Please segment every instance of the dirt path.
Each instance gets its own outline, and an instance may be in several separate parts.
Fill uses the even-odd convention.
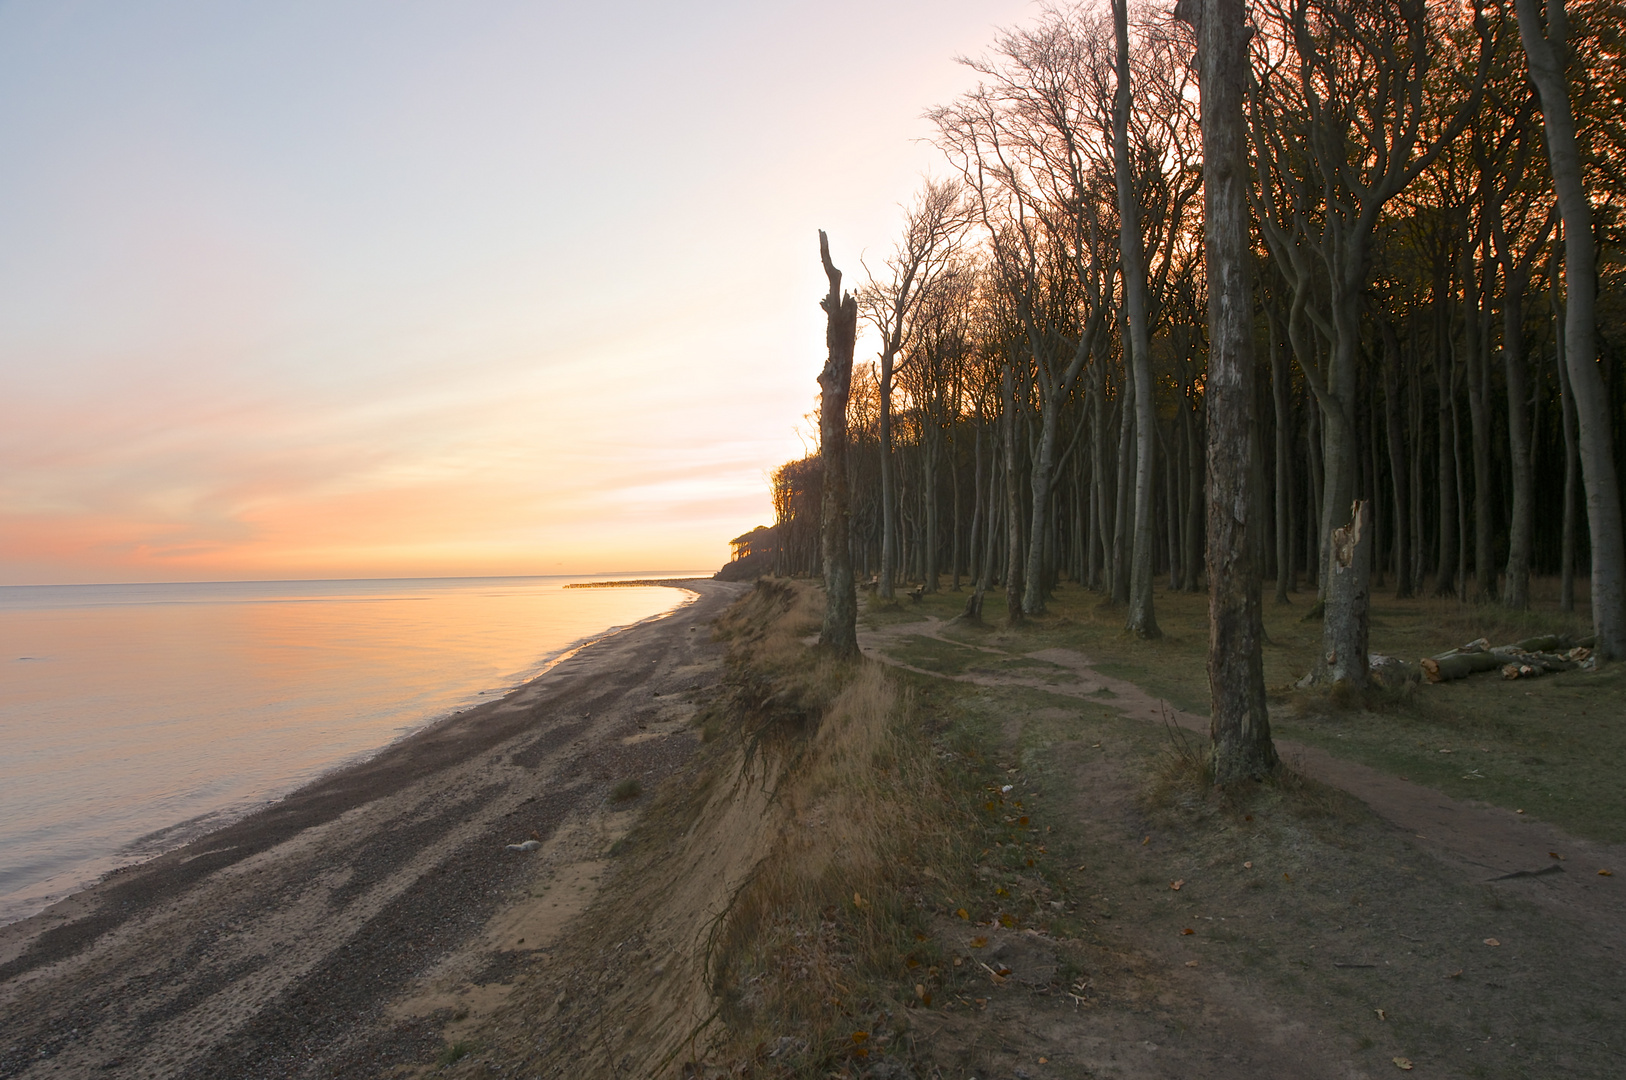
[[[715,684],[722,651],[700,627],[748,586],[696,581],[698,600],[663,619],[599,640],[507,697],[449,719],[352,768],[328,776],[244,820],[100,884],[0,933],[0,1077],[296,1077],[367,1075],[434,1055],[445,1018],[489,1006],[469,990],[496,985],[585,904],[596,884],[596,861],[628,817],[607,805],[611,787],[637,778],[646,792],[686,758],[691,746],[692,695]],[[537,839],[534,851],[512,852],[506,844]]]
[[[1277,739],[1277,750],[1300,774],[1352,794],[1420,847],[1477,882],[1518,880],[1529,886],[1525,894],[1540,904],[1586,922],[1592,930],[1626,953],[1626,845],[1607,845],[1576,838],[1547,823],[1497,807],[1458,800],[1437,791],[1295,741]],[[1207,738],[1209,718],[1185,712],[1151,696],[1132,683],[1100,673],[1084,653],[1055,647],[1018,655],[1054,667],[1041,676],[1029,671],[976,671],[956,675],[915,669],[886,654],[887,646],[909,636],[927,637],[954,647],[1004,657],[1012,655],[1002,650],[968,645],[943,636],[944,620],[929,616],[921,622],[901,623],[859,634],[865,655],[923,674],[986,686],[1022,686],[1110,705],[1127,717],[1160,725],[1169,723]],[[1618,869],[1612,877],[1597,875],[1600,868]]]
[[[967,702],[1003,730],[1006,815],[1032,815],[1033,831],[1007,834],[1005,852],[984,852],[994,882],[1037,901],[1041,928],[1012,930],[944,921],[940,931],[975,961],[991,959],[985,987],[941,1008],[916,1011],[918,1041],[943,1077],[1251,1078],[1261,1076],[1348,1078],[1389,1075],[1613,1077],[1626,1057],[1617,1022],[1626,994],[1626,958],[1618,879],[1596,877],[1592,863],[1619,866],[1620,850],[1582,843],[1543,823],[1458,799],[1285,740],[1277,746],[1301,773],[1359,798],[1374,814],[1337,795],[1292,796],[1247,815],[1227,815],[1190,793],[1148,802],[1145,772],[1165,723],[1206,736],[1207,719],[1173,709],[1066,648],[1015,652],[949,639],[940,620],[926,619],[860,634],[867,655],[919,673],[995,690],[1021,688],[1053,697],[976,695]],[[1074,939],[1042,930],[1046,906],[1064,914]],[[1020,868],[1060,858],[1069,865],[1041,879]],[[1566,856],[1565,871],[1505,876],[1553,866],[1550,850]],[[1122,725],[1110,710],[1144,724]],[[1077,973],[1056,969],[1069,956]]]

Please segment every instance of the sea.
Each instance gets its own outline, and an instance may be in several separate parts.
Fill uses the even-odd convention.
[[[329,771],[363,759],[428,724],[507,692],[593,639],[673,610],[696,594],[661,585],[567,590],[567,584],[660,576],[647,574],[598,577],[445,578],[38,586],[0,586],[0,925],[26,917],[117,868],[151,858],[233,821]]]

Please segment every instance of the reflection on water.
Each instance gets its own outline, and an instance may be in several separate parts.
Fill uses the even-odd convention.
[[[573,642],[669,610],[687,596],[671,588],[562,589],[572,579],[563,577],[87,586],[0,586],[0,924],[24,916],[107,870],[165,850],[432,720],[522,682]]]

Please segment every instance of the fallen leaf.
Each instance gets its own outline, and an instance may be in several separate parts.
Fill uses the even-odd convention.
[[[969,915],[966,909],[962,908],[956,910],[955,914],[962,919],[969,920]]]
[[[1493,937],[1489,937],[1483,940],[1483,943],[1488,946],[1498,947],[1502,944],[1499,940]]]
[[[853,902],[856,907],[862,907],[864,902],[861,896],[857,891],[853,895]]]
[[[1282,876],[1285,881],[1291,882],[1292,880],[1290,874],[1284,872]]]
[[[1243,865],[1247,869],[1252,869],[1254,865],[1252,861],[1245,861]]]
[[[1026,866],[1031,867],[1035,866],[1035,860],[1030,857],[1026,859]]]
[[[855,1044],[861,1044],[869,1038],[869,1032],[862,1030],[852,1031],[851,1038]]]
[[[1196,960],[1190,960],[1185,963],[1185,967],[1194,968],[1198,966],[1199,962]]]
[[[1550,859],[1551,858],[1563,861],[1565,857],[1559,853],[1550,851],[1549,854]]]
[[[1516,809],[1516,814],[1520,814],[1521,815],[1525,813],[1526,812],[1522,809]]]
[[[1412,1062],[1408,1058],[1396,1056],[1392,1058],[1393,1063],[1400,1069],[1404,1071],[1411,1071],[1414,1067]]]
[[[1018,826],[1023,827],[1027,827],[1030,820],[1028,816],[1024,815],[1017,819]]]
[[[1077,867],[1075,872],[1081,872],[1087,869],[1086,865],[1081,865]]]
[[[1379,1008],[1374,1010],[1379,1021],[1386,1021],[1387,1017],[1384,1009]]]
[[[971,939],[970,946],[973,948],[984,948],[987,944],[987,937],[978,937]]]
[[[928,940],[928,935],[927,935],[916,930],[914,937],[917,942],[923,942]]]
[[[1607,869],[1601,869],[1597,872],[1599,876],[1607,876],[1605,877],[1613,876],[1611,871]]]
[[[1463,969],[1458,969],[1458,970],[1444,977],[1448,979],[1456,979],[1461,977],[1463,973]]]
[[[861,1058],[867,1058],[869,1055],[869,1050],[863,1047],[859,1047],[854,1050],[854,1056]]]
[[[1048,1063],[1048,1058],[1042,1056],[1038,1058],[1038,1063],[1042,1065]]]
[[[1191,928],[1184,928],[1181,932],[1182,935],[1194,935],[1195,931]]]
[[[1171,882],[1170,889],[1174,891],[1178,891],[1184,886],[1184,878]]]
[[[1148,834],[1143,840],[1143,846],[1148,845],[1150,840],[1150,835]]]
[[[915,990],[918,998],[924,999],[927,997],[927,993],[923,984],[915,984]]]
[[[953,958],[952,963],[954,967],[958,967],[962,965],[962,959],[957,956]]]
[[[1244,820],[1249,822],[1253,821],[1253,815],[1249,814],[1244,816]]]

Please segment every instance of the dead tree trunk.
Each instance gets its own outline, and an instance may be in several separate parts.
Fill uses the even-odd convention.
[[[856,298],[841,291],[841,273],[832,263],[826,234],[820,229],[820,256],[830,287],[821,305],[827,316],[827,360],[818,380],[821,390],[820,413],[820,449],[824,472],[821,506],[821,546],[826,603],[819,644],[841,658],[858,656],[856,637],[856,590],[851,559],[849,529],[850,514],[847,466],[848,435],[847,409],[855,347],[858,312]]]
[[[1247,136],[1242,107],[1249,62],[1243,0],[1181,0],[1175,15],[1197,25],[1204,160],[1205,244],[1210,350],[1208,373],[1208,570],[1210,586],[1209,668],[1214,779],[1220,785],[1269,773],[1277,766],[1267,713],[1261,649],[1263,637],[1260,578],[1248,527],[1256,493],[1250,490],[1249,430],[1254,404],[1253,314],[1245,147]]]
[[[1352,505],[1351,522],[1332,531],[1327,569],[1326,602],[1323,629],[1323,648],[1309,679],[1314,684],[1346,683],[1352,690],[1363,690],[1367,683],[1368,662],[1369,592],[1372,540],[1369,505],[1362,499]]]

